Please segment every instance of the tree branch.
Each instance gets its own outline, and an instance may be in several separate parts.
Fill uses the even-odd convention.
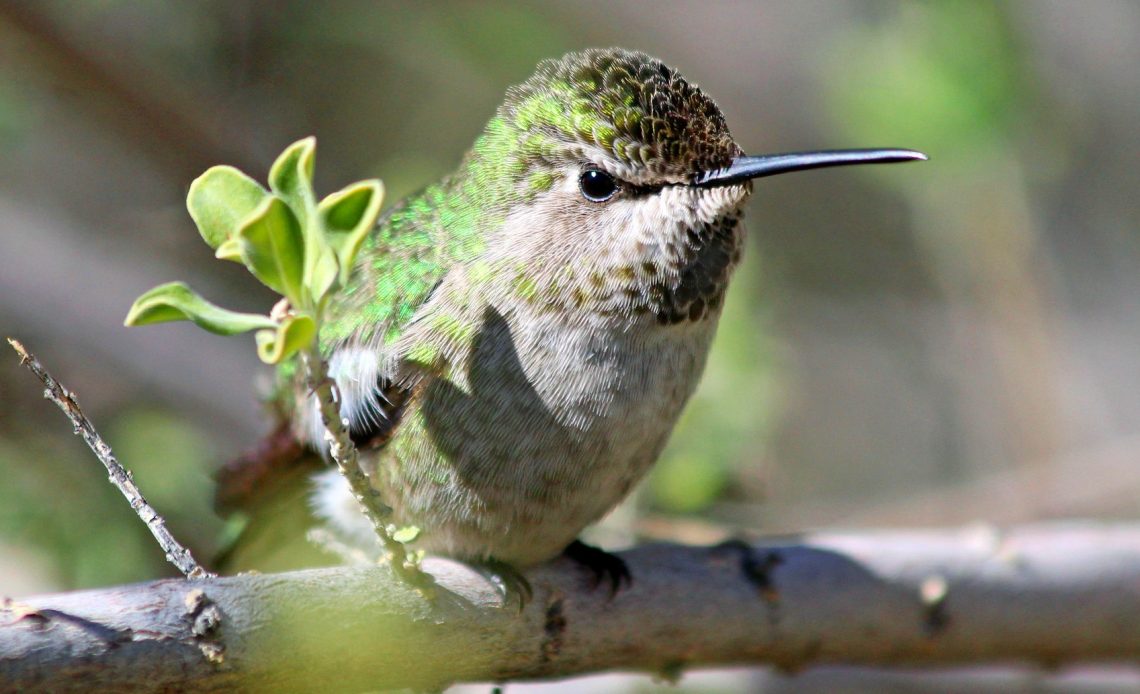
[[[651,671],[674,676],[688,668],[720,664],[773,664],[790,670],[823,663],[912,666],[994,662],[1027,662],[1050,666],[1081,661],[1140,662],[1140,525],[1028,526],[1005,533],[990,529],[828,534],[704,548],[649,544],[624,553],[634,584],[611,600],[576,564],[564,559],[529,571],[535,597],[520,614],[480,575],[454,562],[428,558],[424,567],[461,599],[429,601],[383,567],[322,569],[274,575],[245,575],[192,582],[174,580],[10,601],[0,613],[0,680],[10,687],[73,691],[97,689],[208,691],[238,686],[295,691],[336,687],[344,691],[401,687],[436,688],[456,681],[493,681],[561,677],[613,669]]]
[[[165,553],[165,557],[188,578],[210,577],[215,576],[198,564],[188,549],[179,543],[166,527],[164,518],[148,504],[128,471],[119,463],[108,444],[104,441],[80,407],[74,395],[59,382],[51,376],[35,356],[29,353],[19,341],[8,337],[8,342],[20,357],[21,364],[27,367],[45,386],[44,397],[57,405],[71,421],[75,433],[81,436],[107,470],[111,481],[128,501],[131,507],[148,528]]]

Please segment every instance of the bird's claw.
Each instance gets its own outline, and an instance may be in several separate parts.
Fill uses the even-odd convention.
[[[608,579],[611,588],[610,597],[613,598],[624,587],[632,586],[632,576],[625,561],[618,556],[575,539],[563,552],[564,556],[589,569],[593,572],[595,588],[602,583],[603,579]]]

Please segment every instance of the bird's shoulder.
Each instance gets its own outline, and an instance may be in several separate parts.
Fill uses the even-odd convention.
[[[323,350],[327,356],[344,344],[389,345],[398,338],[449,271],[473,259],[481,250],[480,237],[471,227],[471,221],[458,214],[453,187],[446,178],[399,202],[383,216],[361,250],[349,285],[332,299],[321,336]]]
[[[332,298],[320,336],[322,353],[335,369],[358,368],[366,351],[375,353],[394,346],[433,291],[453,269],[479,254],[478,235],[469,232],[470,220],[456,214],[451,185],[446,178],[398,202],[384,214],[362,248],[349,284]],[[275,485],[277,480],[299,470],[319,469],[319,458],[299,438],[304,405],[310,394],[296,359],[278,368],[275,389],[267,396],[278,424],[257,446],[223,466],[217,476],[216,501],[221,512],[249,508],[254,499]],[[382,376],[373,368],[370,383],[362,384],[358,398],[371,404],[349,417],[355,443],[367,448],[383,446],[394,432],[412,392]]]

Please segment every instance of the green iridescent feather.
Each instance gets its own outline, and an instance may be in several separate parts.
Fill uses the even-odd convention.
[[[338,345],[349,341],[368,344],[390,344],[400,333],[435,286],[450,269],[471,263],[484,249],[488,229],[500,223],[511,201],[517,201],[518,179],[502,162],[514,159],[510,154],[518,149],[519,137],[498,118],[492,120],[456,174],[401,202],[384,217],[362,250],[350,285],[329,309],[333,319],[322,328],[322,349],[327,353]]]

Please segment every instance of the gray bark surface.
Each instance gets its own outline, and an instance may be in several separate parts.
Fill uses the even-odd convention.
[[[36,688],[57,691],[212,691],[235,688],[281,691],[356,691],[408,686],[432,689],[456,682],[566,677],[605,670],[650,671],[670,678],[690,668],[720,664],[769,664],[792,670],[823,663],[917,666],[1002,663],[1140,662],[1140,525],[1067,524],[1023,527],[1004,532],[984,527],[950,530],[828,533],[708,547],[651,544],[624,552],[634,584],[611,599],[608,586],[594,587],[591,572],[565,559],[527,572],[535,595],[521,612],[514,601],[504,601],[484,577],[454,562],[429,558],[426,567],[448,591],[433,603],[395,579],[387,567],[353,567],[189,580],[170,580],[6,601],[0,616],[0,689],[13,692]]]

